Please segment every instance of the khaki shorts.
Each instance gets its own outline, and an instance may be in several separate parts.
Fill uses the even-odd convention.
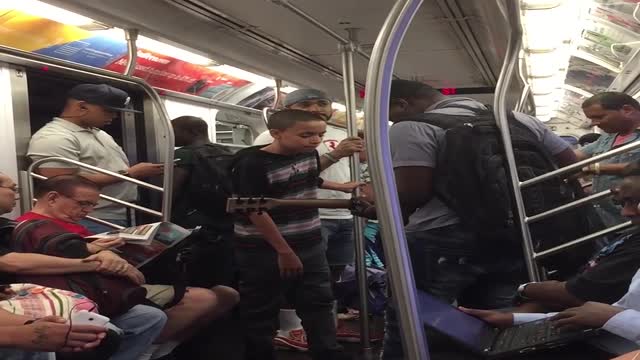
[[[156,304],[162,307],[171,302],[174,298],[174,287],[169,285],[142,285],[147,290],[147,294],[146,298]]]

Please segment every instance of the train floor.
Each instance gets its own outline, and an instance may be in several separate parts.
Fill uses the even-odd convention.
[[[171,355],[161,360],[244,360],[244,345],[242,341],[241,330],[238,322],[231,318],[217,322],[210,328],[200,333],[197,337],[182,345]],[[543,352],[522,356],[509,357],[504,360],[607,360],[615,357],[610,354],[606,354],[583,343],[577,343],[572,345]],[[484,358],[462,351],[458,344],[446,344],[442,343],[437,352],[431,352],[430,360],[480,360]],[[278,350],[277,355],[277,360],[312,360],[306,353],[286,350]],[[346,352],[353,356],[352,360],[369,360],[361,355],[360,345],[356,343],[343,343]],[[373,342],[371,360],[379,359],[382,343],[378,342]],[[372,323],[373,330],[380,335],[383,325],[382,318],[376,318]],[[358,329],[358,324],[356,320],[350,324],[354,329]],[[431,338],[432,343],[435,338]]]
[[[182,345],[170,356],[165,360],[243,360],[244,348],[238,322],[230,318],[218,322],[198,335],[197,337]],[[304,352],[289,350],[277,350],[277,360],[311,360],[310,356]],[[343,343],[346,352],[353,355],[353,360],[366,360],[361,354],[359,343]],[[378,359],[381,349],[381,341],[372,343],[372,359]],[[372,323],[373,330],[380,334],[383,329],[383,323],[382,318],[375,318]],[[353,329],[358,329],[358,321],[352,321],[348,326]]]

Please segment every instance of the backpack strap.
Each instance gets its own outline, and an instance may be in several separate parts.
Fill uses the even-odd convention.
[[[20,252],[24,252],[25,246],[25,241],[32,230],[46,222],[46,220],[40,219],[32,219],[30,220],[26,220],[19,223],[15,227],[11,241],[11,248],[16,251]]]
[[[460,126],[468,124],[472,124],[479,121],[479,120],[476,116],[460,115],[437,113],[426,113],[417,114],[409,118],[399,120],[397,123],[409,121],[425,123],[442,129],[447,130]]]

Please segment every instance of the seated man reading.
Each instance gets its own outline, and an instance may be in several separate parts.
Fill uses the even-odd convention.
[[[57,317],[46,317],[29,324],[33,319],[0,310],[0,358],[8,360],[18,359],[27,360],[41,360],[48,359],[47,352],[62,351],[80,351],[96,347],[104,337],[105,328],[75,325],[70,328],[65,319]],[[38,254],[12,252],[7,246],[15,223],[5,218],[0,218],[0,276],[5,284],[12,283],[14,275],[19,274],[45,275],[100,272],[100,273],[127,276],[126,271],[119,271],[127,263],[106,251],[86,259],[69,259]],[[124,331],[119,350],[111,359],[115,360],[132,359],[142,354],[159,334],[166,321],[166,315],[161,311],[152,307],[140,305],[134,307],[124,315],[110,319],[112,323]],[[6,214],[12,211],[16,203],[17,188],[12,179],[0,173],[0,214]]]
[[[98,201],[100,192],[96,184],[80,176],[74,175],[61,175],[45,180],[38,186],[35,196],[38,201],[32,211],[26,213],[18,220],[39,219],[48,219],[55,222],[70,232],[85,235],[92,234],[77,222],[89,214]],[[172,351],[178,344],[193,335],[197,330],[206,325],[216,318],[226,313],[235,306],[238,301],[238,296],[236,291],[228,287],[218,286],[210,290],[202,288],[189,288],[180,303],[165,310],[169,320],[155,343],[164,345],[159,349],[154,349],[154,358],[166,355]],[[173,287],[168,285],[143,285],[147,290],[147,298],[162,307],[169,303],[173,298]],[[88,245],[97,251],[96,257],[104,252],[104,247],[114,245],[94,242]],[[133,267],[127,264],[127,269]]]

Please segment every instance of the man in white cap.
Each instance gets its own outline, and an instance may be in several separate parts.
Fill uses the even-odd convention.
[[[323,239],[326,245],[327,259],[330,266],[333,283],[339,279],[346,265],[354,263],[354,256],[353,217],[348,209],[320,209],[321,227]],[[350,167],[348,158],[354,154],[364,150],[363,140],[358,137],[348,137],[346,130],[340,127],[334,126],[329,123],[321,145],[317,149],[319,154],[322,171],[320,175],[324,180],[341,183],[350,182]],[[287,108],[308,111],[319,115],[328,123],[333,114],[332,102],[328,95],[317,89],[300,89],[288,94],[282,104]],[[303,330],[294,328],[301,328],[300,323],[293,310],[284,310],[281,314],[281,330],[276,338],[276,342],[281,342],[285,345],[300,349],[304,349],[306,345]],[[340,192],[325,190],[318,190],[318,197],[326,199],[349,199],[352,195]],[[254,139],[254,145],[263,145],[270,144],[273,140],[268,130]]]

